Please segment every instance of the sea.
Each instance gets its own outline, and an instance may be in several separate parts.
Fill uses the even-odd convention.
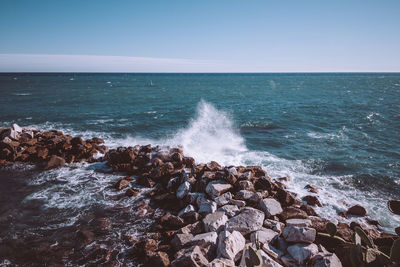
[[[24,127],[49,130],[56,129],[68,134],[85,138],[101,137],[110,148],[140,144],[181,147],[185,155],[194,157],[197,163],[205,163],[214,160],[223,165],[261,165],[271,178],[289,176],[288,189],[300,197],[310,194],[304,187],[311,183],[319,188],[318,196],[323,206],[315,209],[320,215],[333,221],[351,222],[354,218],[346,219],[336,215],[354,204],[359,204],[365,207],[370,218],[378,220],[383,231],[390,232],[400,224],[400,219],[387,210],[387,200],[400,198],[400,73],[279,73],[257,74],[205,74],[95,73],[2,73],[0,77],[0,128],[9,127],[14,123]],[[148,201],[144,193],[132,198],[123,197],[112,186],[123,174],[111,174],[104,163],[80,163],[49,171],[41,171],[33,166],[20,164],[0,169],[0,262],[5,265],[34,263],[41,264],[45,260],[37,250],[46,246],[48,257],[59,257],[60,250],[50,248],[68,247],[79,225],[87,224],[92,217],[112,218],[112,227],[99,238],[98,245],[107,246],[119,252],[117,258],[124,266],[128,262],[121,236],[128,234],[140,236],[152,222],[138,213],[138,205]],[[63,264],[72,265],[90,261],[84,253],[79,254],[76,250],[61,256]]]

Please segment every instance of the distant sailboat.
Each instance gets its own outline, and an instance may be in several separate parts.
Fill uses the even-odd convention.
[[[153,85],[152,80],[150,80],[149,86],[152,87]]]

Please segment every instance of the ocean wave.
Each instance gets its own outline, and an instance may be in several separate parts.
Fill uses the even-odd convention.
[[[18,96],[29,96],[33,94],[31,93],[13,93],[13,95]]]

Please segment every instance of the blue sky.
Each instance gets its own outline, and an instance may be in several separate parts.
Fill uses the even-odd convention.
[[[0,5],[0,71],[112,71],[133,72],[303,72],[348,71],[400,71],[400,0],[324,1],[320,0],[266,1],[207,0],[155,1],[150,0],[136,1],[61,1],[1,0]]]

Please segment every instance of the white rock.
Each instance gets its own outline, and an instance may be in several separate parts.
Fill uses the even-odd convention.
[[[296,244],[289,246],[287,249],[288,253],[293,257],[298,264],[303,264],[304,262],[312,257],[318,253],[318,246],[315,244]]]
[[[215,198],[228,191],[232,188],[232,185],[224,181],[220,180],[217,180],[209,182],[206,188],[206,192],[210,197],[214,199]]]
[[[213,213],[217,210],[217,204],[215,202],[207,200],[207,201],[202,202],[200,206],[199,205],[198,213],[202,214],[206,214]]]
[[[250,191],[246,190],[242,190],[238,191],[235,195],[235,199],[240,200],[248,200],[252,197],[254,193]]]
[[[232,198],[232,194],[229,192],[227,192],[223,194],[218,197],[217,196],[214,200],[217,204],[218,207],[223,206],[229,203]]]
[[[316,235],[316,231],[314,228],[304,227],[290,226],[286,226],[283,231],[282,235],[287,242],[299,242],[310,243],[314,242]]]
[[[203,220],[204,228],[206,232],[214,232],[212,231],[219,232],[223,228],[228,219],[224,212],[215,212],[207,215],[206,216]]]
[[[204,246],[207,245],[215,245],[217,244],[218,234],[215,232],[206,232],[208,233],[199,234],[193,237],[189,244],[192,245]]]
[[[178,199],[182,199],[189,193],[191,189],[191,185],[190,183],[186,181],[187,182],[182,183],[177,190],[177,191],[176,195]]]
[[[209,266],[212,267],[230,267],[235,266],[235,262],[229,259],[223,258],[216,258],[211,262],[210,262]]]
[[[228,232],[230,231],[222,231],[219,235],[218,240],[217,257],[222,257],[230,259],[234,261],[240,258],[240,252],[244,249],[246,240],[240,232],[236,231]]]
[[[238,173],[236,168],[234,167],[232,167],[228,169],[228,173],[235,176],[238,176]]]
[[[267,199],[263,199],[260,203],[260,208],[265,214],[267,218],[281,213],[283,211],[280,203],[276,200],[272,198],[265,198]]]
[[[286,220],[286,226],[291,226],[306,227],[310,227],[312,224],[311,220],[307,219],[298,219],[294,218],[296,219],[290,219]]]
[[[279,234],[271,229],[261,228],[261,229],[252,233],[251,232],[250,239],[253,244],[256,240],[256,236],[258,237],[258,241],[262,243],[263,244],[268,244],[277,237],[278,237]]]
[[[19,133],[23,133],[22,132],[23,129],[18,125],[14,123],[12,126],[12,128],[15,132]]]
[[[264,222],[264,227],[271,229],[279,233],[283,233],[282,232],[285,226],[285,224],[281,222],[269,219],[266,219]]]
[[[187,213],[194,212],[196,211],[194,206],[193,205],[189,205],[187,206],[178,213],[178,216],[182,216],[182,215]]]
[[[239,214],[229,219],[226,225],[226,230],[232,231],[235,230],[240,232],[244,235],[260,229],[261,228],[265,217],[264,213],[259,210],[249,207],[244,207]]]
[[[223,212],[230,218],[234,216],[239,212],[239,208],[235,205],[225,205],[221,207],[216,211],[221,211]]]

